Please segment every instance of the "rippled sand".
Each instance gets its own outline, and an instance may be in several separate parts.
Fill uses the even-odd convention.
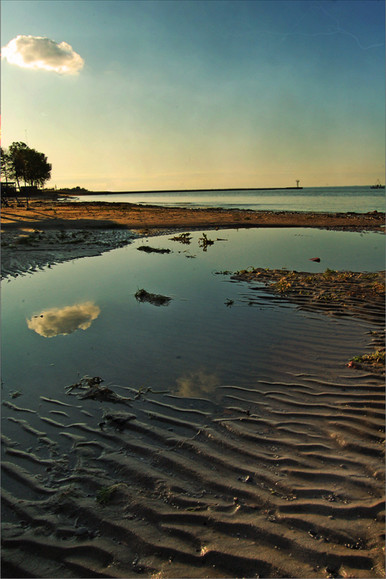
[[[268,377],[256,377],[249,386],[233,384],[214,385],[214,392],[200,397],[173,392],[134,389],[124,384],[109,387],[122,398],[115,403],[81,398],[83,390],[75,388],[60,399],[41,397],[37,409],[24,408],[18,399],[6,401],[9,427],[4,438],[5,459],[3,463],[3,577],[329,577],[384,577],[384,383],[380,373],[343,367],[340,352],[344,334],[330,334],[328,341],[319,341],[316,324],[314,334],[296,333],[296,325],[282,328],[283,344]],[[384,320],[384,300],[370,300],[364,295],[354,295],[355,308],[344,308],[343,315],[358,317],[363,328],[368,328],[377,349]],[[333,301],[324,306],[313,301],[311,310],[303,297],[298,305],[307,312],[324,311],[330,315],[342,315],[342,305]],[[261,295],[261,285],[250,279],[246,294],[251,306],[265,307],[268,297]],[[315,364],[302,358],[304,344],[315,344]],[[273,292],[273,303],[278,307],[291,297]]]

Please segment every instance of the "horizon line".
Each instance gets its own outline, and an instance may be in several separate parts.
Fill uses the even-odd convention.
[[[367,187],[371,188],[375,186],[369,184],[365,185],[353,185],[325,185],[302,187],[304,186],[272,187],[252,187],[210,188],[163,189],[117,190],[92,190],[85,187],[78,186],[72,187],[60,187],[56,190],[64,190],[78,192],[84,192],[96,194],[121,194],[170,193],[199,192],[231,191],[256,191],[297,190],[321,188],[346,187]]]

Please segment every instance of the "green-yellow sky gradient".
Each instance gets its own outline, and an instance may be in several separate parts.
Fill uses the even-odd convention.
[[[136,190],[291,186],[298,178],[304,186],[345,185],[367,185],[384,178],[385,136],[384,85],[384,3],[376,1],[316,1],[158,2],[125,1],[43,2],[2,1],[2,46],[20,35],[39,38],[68,43],[85,63],[75,74],[24,68],[2,59],[2,144],[6,147],[13,141],[23,141],[46,154],[54,169],[51,184],[60,187],[80,185],[95,190]]]

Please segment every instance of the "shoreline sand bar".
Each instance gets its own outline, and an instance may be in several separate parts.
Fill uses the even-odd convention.
[[[279,211],[259,211],[232,209],[228,210],[217,208],[193,209],[139,205],[126,203],[86,202],[81,203],[42,201],[32,201],[29,210],[25,207],[7,207],[2,210],[2,230],[18,228],[49,229],[110,229],[115,228],[140,229],[200,228],[223,227],[311,227],[335,229],[383,231],[385,223],[385,214],[377,211],[363,214],[353,212],[347,213],[318,213]]]

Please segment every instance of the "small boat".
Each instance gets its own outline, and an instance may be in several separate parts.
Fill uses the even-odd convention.
[[[385,189],[385,185],[382,185],[379,180],[380,179],[378,179],[375,185],[371,186],[371,189]]]

